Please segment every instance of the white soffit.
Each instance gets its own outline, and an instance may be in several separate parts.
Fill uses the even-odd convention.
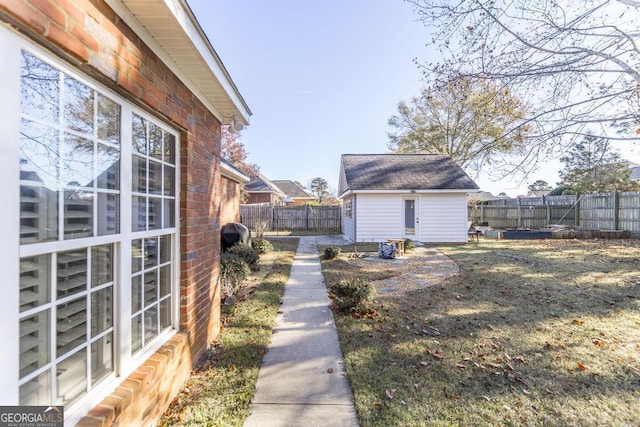
[[[238,121],[248,125],[251,112],[214,49],[184,0],[104,0],[189,88],[212,112],[221,121],[228,124],[232,115]]]

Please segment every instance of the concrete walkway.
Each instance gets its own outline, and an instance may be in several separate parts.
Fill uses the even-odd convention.
[[[244,427],[285,426],[358,426],[351,390],[344,369],[344,364],[333,317],[322,274],[315,237],[301,237],[296,253],[290,276],[285,288],[281,312],[277,319],[277,326],[259,372],[255,394],[249,409],[250,413]]]

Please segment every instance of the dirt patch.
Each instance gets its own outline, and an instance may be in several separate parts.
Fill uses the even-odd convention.
[[[402,293],[434,286],[440,284],[450,277],[458,273],[459,269],[457,264],[451,259],[434,248],[422,247],[418,247],[401,257],[390,260],[380,258],[374,253],[362,253],[357,257],[351,258],[350,262],[356,267],[369,271],[376,271],[386,278],[372,281],[378,291],[378,295]],[[347,253],[345,257],[351,257],[353,254]]]

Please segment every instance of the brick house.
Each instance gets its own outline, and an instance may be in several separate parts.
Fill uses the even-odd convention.
[[[219,195],[221,204],[220,211],[220,225],[222,226],[228,223],[235,222],[240,222],[241,185],[245,184],[249,181],[249,177],[244,174],[236,168],[229,162],[224,159],[220,159],[220,165],[222,180],[221,190]]]
[[[5,278],[0,307],[1,337],[6,349],[0,352],[0,405],[63,405],[67,425],[154,425],[190,373],[191,368],[219,331],[219,289],[220,223],[238,216],[226,203],[233,203],[237,184],[244,178],[220,164],[220,129],[222,123],[247,123],[251,112],[184,0],[0,0],[0,53],[4,62],[0,70],[0,176],[3,191],[0,270]]]
[[[266,177],[260,173],[251,175],[249,182],[244,186],[248,196],[244,204],[250,204],[269,203],[273,205],[284,203],[284,201],[288,196],[271,181]]]
[[[284,193],[287,195],[287,199],[291,201],[286,204],[289,205],[293,205],[295,206],[304,205],[315,202],[316,198],[295,182],[290,180],[273,180],[272,182]]]

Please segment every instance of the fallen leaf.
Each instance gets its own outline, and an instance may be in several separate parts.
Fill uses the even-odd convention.
[[[465,370],[466,369],[466,365],[462,364],[458,364],[455,366],[461,370]]]
[[[327,373],[331,374],[332,372],[333,374],[333,368],[328,368],[327,371]]]
[[[585,365],[579,362],[576,363],[578,368],[584,371],[588,369]]]
[[[428,362],[424,361],[422,361],[421,360],[420,365],[424,366],[428,366]]]
[[[572,323],[576,325],[583,325],[585,323],[584,320],[578,319],[574,319]]]
[[[390,399],[393,399],[395,395],[395,390],[391,389],[386,389],[385,392],[386,396]]]

